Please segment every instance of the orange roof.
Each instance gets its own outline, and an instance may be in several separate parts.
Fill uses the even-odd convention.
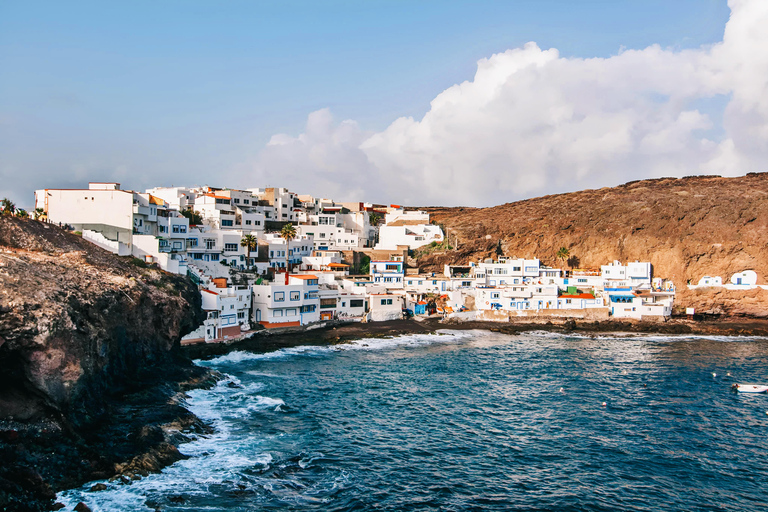
[[[425,305],[428,303],[424,301],[420,301],[416,304],[421,305]]]
[[[149,194],[149,201],[150,203],[162,206],[165,204],[164,200],[158,197]]]
[[[290,277],[306,280],[308,280],[312,279],[317,280],[318,278],[317,276],[311,275],[290,275]]]
[[[350,266],[346,264],[336,263],[331,263],[327,265],[330,267],[348,267]]]
[[[218,199],[231,200],[231,198],[226,196],[221,196],[210,193],[207,193],[203,196],[212,197]]]
[[[567,298],[572,299],[570,298],[583,299],[592,299],[596,298],[592,295],[588,293],[583,293],[579,294],[566,294],[559,296],[562,298]]]

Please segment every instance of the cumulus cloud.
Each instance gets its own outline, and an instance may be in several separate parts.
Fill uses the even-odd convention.
[[[543,194],[611,185],[634,179],[701,174],[741,175],[752,171],[768,170],[768,18],[768,3],[763,0],[730,0],[731,14],[721,43],[699,49],[678,51],[652,46],[639,50],[627,50],[608,58],[563,58],[556,49],[543,50],[533,43],[480,60],[473,80],[452,86],[435,97],[422,119],[400,118],[380,133],[367,133],[351,120],[335,124],[328,109],[310,114],[305,133],[295,137],[276,135],[258,156],[256,178],[282,173],[282,182],[302,191],[322,190],[324,194],[416,204],[489,205]],[[721,120],[699,103],[717,97],[725,107]]]
[[[288,186],[299,193],[309,193],[342,201],[364,200],[370,193],[371,185],[378,179],[370,174],[375,170],[360,146],[372,133],[361,130],[357,123],[349,120],[336,124],[329,109],[323,109],[309,114],[304,133],[296,137],[285,134],[274,135],[260,153],[252,171],[245,172],[247,181],[259,183],[263,186]]]

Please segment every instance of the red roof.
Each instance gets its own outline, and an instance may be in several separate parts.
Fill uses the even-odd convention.
[[[312,279],[317,280],[318,278],[317,276],[311,275],[292,275],[289,277],[292,277],[300,279],[308,280]]]
[[[331,263],[327,265],[330,267],[349,267],[349,265],[338,263]]]
[[[565,294],[560,296],[561,298],[574,299],[572,298],[581,299],[594,299],[596,298],[592,295],[588,293],[583,293],[579,294],[571,295]]]
[[[211,291],[207,289],[203,289],[202,291],[215,295],[219,295],[217,294],[219,293]]]

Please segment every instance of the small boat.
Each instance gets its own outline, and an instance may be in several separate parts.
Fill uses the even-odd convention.
[[[733,384],[732,389],[735,391],[745,393],[768,393],[768,385],[754,384]]]

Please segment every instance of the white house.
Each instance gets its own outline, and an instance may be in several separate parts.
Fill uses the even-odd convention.
[[[388,289],[403,289],[404,272],[404,262],[391,260],[377,261],[370,261],[370,268],[372,279],[375,284],[380,285]]]
[[[411,250],[435,242],[441,243],[444,239],[444,234],[439,226],[429,224],[429,214],[421,211],[413,212],[406,212],[401,209],[397,209],[385,216],[385,225],[379,227],[379,240],[375,248],[379,250],[393,250],[400,246],[407,245]]]
[[[666,318],[671,316],[675,292],[659,292],[648,289],[638,290],[633,290],[630,288],[607,288],[606,290],[609,299],[608,304],[611,316],[618,318],[631,318],[640,320],[646,317]]]
[[[228,286],[225,278],[214,278],[208,288],[201,289],[202,309],[206,311],[208,315],[205,323],[206,329],[205,337],[207,341],[227,339],[238,335],[243,331],[250,328],[251,291],[247,288],[236,286]]]
[[[620,287],[624,286],[635,287],[641,285],[646,285],[650,286],[652,277],[652,268],[650,262],[633,262],[622,265],[620,261],[615,261],[611,264],[601,266],[601,275],[605,287]]]
[[[403,296],[387,294],[371,294],[369,298],[370,317],[371,321],[385,321],[401,319],[403,314],[404,300]]]
[[[757,284],[757,275],[755,271],[749,270],[744,270],[746,271],[739,272],[733,275],[730,280],[731,284],[736,286],[754,288]]]
[[[251,285],[253,297],[253,321],[268,328],[297,326],[305,325],[320,321],[320,304],[318,292],[318,277],[310,274],[295,275],[291,273],[287,286],[280,276],[275,282],[267,282]]]

